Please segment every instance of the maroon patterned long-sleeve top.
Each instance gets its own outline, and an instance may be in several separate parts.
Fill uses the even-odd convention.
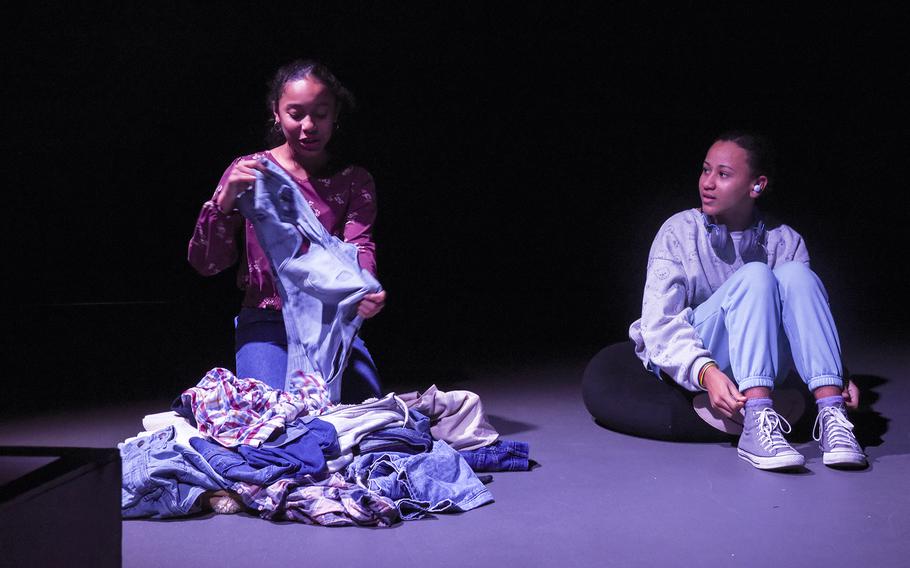
[[[225,214],[215,203],[215,198],[225,185],[231,171],[238,161],[266,158],[280,166],[270,152],[262,152],[251,155],[239,157],[226,169],[211,199],[203,205],[188,247],[188,261],[201,275],[215,275],[241,260],[237,278],[238,286],[245,291],[242,306],[281,310],[281,301],[277,286],[266,256],[257,240],[252,226],[237,210]],[[356,245],[359,251],[358,260],[361,267],[376,275],[375,244],[372,239],[372,229],[376,214],[376,199],[373,179],[367,171],[357,165],[336,169],[329,177],[301,179],[287,172],[300,187],[304,196],[319,220],[332,235]],[[240,236],[241,226],[244,230],[244,237]]]

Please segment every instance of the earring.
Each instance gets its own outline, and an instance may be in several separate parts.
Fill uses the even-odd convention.
[[[755,184],[753,188],[753,191],[757,194],[761,193],[763,189],[761,185],[759,184]]]
[[[281,131],[281,126],[279,122],[277,121],[275,121],[272,128],[276,133],[280,133]]]

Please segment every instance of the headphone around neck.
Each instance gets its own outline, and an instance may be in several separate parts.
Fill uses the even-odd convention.
[[[742,232],[742,238],[740,242],[740,256],[744,262],[761,259],[764,252],[765,222],[757,212],[752,226]],[[724,258],[730,238],[726,225],[715,223],[702,211],[703,220],[708,236],[708,240],[718,257]],[[757,184],[756,189],[761,187]]]

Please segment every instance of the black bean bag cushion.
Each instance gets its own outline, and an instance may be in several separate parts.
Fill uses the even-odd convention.
[[[692,401],[695,394],[684,389],[668,378],[662,381],[646,370],[634,351],[634,344],[630,341],[608,345],[595,355],[586,368],[583,377],[583,397],[586,407],[597,423],[611,430],[636,436],[661,440],[687,442],[732,442],[736,437],[714,428],[701,419],[694,411]]]

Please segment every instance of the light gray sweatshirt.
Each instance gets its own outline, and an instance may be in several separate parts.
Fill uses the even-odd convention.
[[[673,215],[663,224],[653,242],[649,255],[642,307],[642,317],[630,326],[629,335],[635,344],[636,353],[646,367],[651,362],[689,391],[701,390],[697,382],[697,374],[703,364],[711,360],[711,355],[689,321],[692,311],[711,296],[734,272],[744,265],[741,257],[733,252],[732,239],[728,239],[728,254],[719,257],[710,243],[702,213],[697,209],[689,209]],[[760,260],[771,268],[792,261],[809,263],[809,255],[802,237],[791,227],[782,224],[767,227],[761,240]]]

